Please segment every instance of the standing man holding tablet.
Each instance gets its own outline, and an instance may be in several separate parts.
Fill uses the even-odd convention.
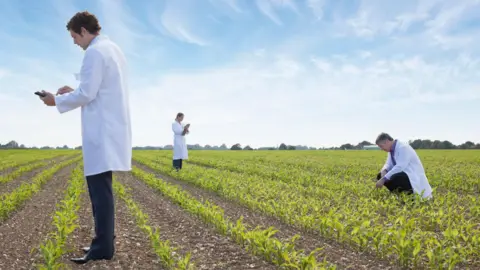
[[[83,257],[71,259],[74,263],[83,264],[91,260],[112,259],[115,251],[114,244],[114,201],[112,189],[112,171],[131,171],[132,153],[130,112],[126,73],[126,60],[122,51],[116,44],[100,33],[101,28],[96,16],[86,11],[76,13],[70,20],[66,26],[75,44],[81,47],[85,52],[78,80],[80,85],[75,89],[65,86],[59,89],[56,96],[43,90],[39,96],[47,106],[55,106],[61,114],[81,107],[82,135],[82,146],[84,166],[84,174],[86,178],[91,201],[95,225],[95,236],[89,248],[83,249],[86,253]]]

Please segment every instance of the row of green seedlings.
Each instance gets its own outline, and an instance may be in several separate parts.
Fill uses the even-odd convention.
[[[82,157],[78,157],[63,162],[39,173],[33,178],[32,183],[23,183],[17,188],[10,193],[0,195],[0,221],[6,220],[10,215],[13,212],[23,203],[28,199],[35,194],[40,191],[44,184],[52,178],[54,174],[58,172],[61,169],[80,160]]]
[[[423,260],[431,266],[450,267],[460,263],[470,263],[467,258],[471,256],[475,256],[475,242],[477,242],[474,230],[474,223],[470,223],[467,217],[465,220],[458,220],[455,229],[449,227],[442,229],[444,237],[440,240],[435,238],[429,238],[426,242],[418,237],[428,234],[427,230],[418,231],[418,224],[411,226],[403,222],[401,226],[396,227],[387,235],[392,235],[395,237],[386,237],[387,234],[379,233],[375,230],[366,231],[362,228],[371,228],[371,220],[367,220],[359,227],[357,227],[351,231],[351,239],[361,247],[366,247],[371,239],[375,246],[375,251],[381,256],[383,251],[379,247],[386,246],[391,246],[394,253],[398,255],[400,264],[405,266],[412,265],[415,267]],[[227,169],[231,171],[255,175],[264,175],[275,174],[280,177],[285,175],[280,173],[259,171],[257,165],[248,163],[242,163],[238,162],[237,167],[229,166],[235,162],[225,160],[213,162],[209,161],[197,160],[193,164],[199,164],[213,166],[221,170]],[[323,214],[317,227],[321,229],[328,229],[325,223],[335,224],[335,229],[338,235],[345,237],[347,232],[342,224],[334,217],[331,223],[332,218]],[[475,200],[472,195],[467,195],[462,198],[472,198],[469,211],[473,216],[479,212],[480,207],[475,206]],[[442,246],[461,245],[457,240],[461,239],[468,244],[456,249],[441,248]],[[307,177],[298,178],[299,173],[294,173],[292,179],[308,179],[311,185],[313,181]],[[431,223],[441,225],[443,221],[434,215],[434,216],[429,215],[428,218],[434,218],[439,221]],[[421,251],[425,244],[431,248],[423,253]],[[397,244],[391,245],[392,238]],[[454,179],[450,179],[449,183],[455,183]],[[343,237],[337,237],[337,240],[343,240]],[[415,211],[420,210],[424,209],[417,207]],[[162,163],[168,158],[162,158]],[[342,188],[342,185],[336,185],[336,187]],[[448,196],[455,195],[449,192]],[[405,217],[400,215],[399,220]],[[452,205],[440,203],[439,205]],[[406,215],[414,213],[409,211]],[[336,195],[338,199],[338,192],[335,192]],[[445,200],[443,196],[440,200]],[[343,204],[348,204],[344,200]],[[412,231],[417,231],[414,235]],[[322,235],[327,235],[323,231]],[[318,181],[315,186],[318,187]],[[355,208],[351,211],[357,211]],[[354,191],[351,187],[349,190]],[[404,202],[409,205],[408,201]],[[447,225],[444,221],[443,225]]]
[[[450,246],[451,240],[447,238],[440,239],[432,238],[430,232],[418,230],[406,223],[397,224],[397,222],[391,227],[380,229],[383,225],[373,225],[376,219],[366,220],[360,224],[351,223],[349,227],[353,231],[347,231],[346,225],[341,222],[342,218],[354,216],[350,211],[355,211],[355,209],[344,208],[345,213],[338,213],[335,208],[330,208],[330,211],[317,215],[305,214],[295,206],[299,203],[292,201],[294,208],[286,207],[287,201],[280,204],[275,201],[266,202],[265,196],[261,201],[250,193],[243,193],[249,190],[244,188],[242,192],[225,184],[231,179],[225,178],[220,181],[211,181],[215,175],[209,175],[206,170],[191,165],[189,170],[179,174],[174,171],[164,163],[163,159],[157,159],[154,163],[145,158],[134,158],[139,162],[151,168],[171,176],[194,184],[217,193],[221,196],[237,201],[251,208],[258,209],[277,216],[288,223],[297,225],[310,229],[314,228],[327,237],[335,237],[339,242],[351,241],[355,242],[355,246],[363,250],[373,248],[379,256],[386,258],[397,259],[399,263],[405,266],[416,266],[420,263],[428,265],[437,269],[454,266],[459,263],[474,264],[474,262],[464,260],[476,253],[472,248],[478,245],[480,238],[472,234],[467,238],[466,245],[456,248],[441,248]],[[323,208],[317,203],[326,203],[312,200],[312,203],[300,203],[304,205],[310,205],[316,208]],[[457,228],[467,231],[474,231],[472,227],[456,224]],[[363,208],[362,212],[370,212],[370,208]],[[407,215],[407,210],[403,215],[403,208],[402,213],[397,216],[401,217]],[[232,181],[236,185],[242,182]],[[422,244],[420,239],[426,239]],[[271,190],[272,186],[267,190]],[[241,194],[249,194],[245,196]]]
[[[41,162],[35,163],[22,166],[19,168],[8,174],[0,176],[0,183],[7,183],[27,172],[29,172],[39,168],[44,167],[51,163],[51,161],[49,162],[45,162]]]
[[[50,233],[46,241],[39,246],[43,260],[42,264],[38,265],[38,269],[44,270],[61,269],[65,268],[65,264],[59,262],[60,257],[70,251],[72,251],[65,247],[69,236],[78,226],[77,220],[78,220],[77,212],[81,204],[81,197],[85,190],[85,183],[82,171],[83,167],[81,162],[71,173],[69,185],[66,191],[63,199],[56,207],[52,222],[56,230]]]
[[[188,270],[195,269],[195,265],[190,261],[191,253],[187,253],[183,258],[178,252],[175,256],[177,248],[172,247],[169,241],[162,241],[160,238],[160,229],[157,227],[153,228],[147,224],[149,224],[149,219],[147,214],[142,211],[138,205],[132,198],[130,194],[130,190],[126,189],[123,185],[114,179],[113,186],[114,191],[125,203],[131,214],[135,217],[137,225],[149,238],[153,249],[159,258],[164,267],[173,270]]]
[[[26,165],[45,159],[55,158],[63,155],[46,155],[48,156],[40,155],[30,156],[32,155],[28,156],[23,156],[16,159],[3,161],[0,162],[0,172],[4,170],[13,168]]]
[[[202,219],[204,222],[212,224],[221,234],[226,235],[255,255],[263,256],[268,261],[284,269],[336,269],[336,266],[327,262],[325,257],[324,262],[317,262],[315,254],[323,249],[317,248],[307,255],[304,251],[295,249],[295,242],[299,236],[294,236],[289,242],[285,243],[274,237],[277,231],[273,226],[262,230],[259,226],[249,232],[243,223],[243,217],[238,219],[236,223],[232,222],[224,216],[223,209],[206,200],[204,204],[197,200],[188,193],[177,186],[165,182],[151,174],[134,167],[133,174],[150,186],[172,200],[186,210]]]

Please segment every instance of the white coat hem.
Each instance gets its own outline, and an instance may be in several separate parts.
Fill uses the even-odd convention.
[[[112,168],[99,170],[93,171],[89,171],[84,173],[84,177],[91,176],[103,173],[108,171],[117,172],[125,172],[130,171],[133,169],[130,167],[126,167],[128,168],[122,167],[118,168]]]

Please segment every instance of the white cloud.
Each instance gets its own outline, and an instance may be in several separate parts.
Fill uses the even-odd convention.
[[[194,7],[186,5],[186,2],[180,1],[176,1],[166,0],[162,10],[164,11],[160,12],[156,4],[152,4],[148,12],[149,20],[152,26],[153,26],[164,35],[172,37],[182,41],[201,46],[205,46],[209,44],[204,38],[196,34],[192,31],[190,29],[195,20],[191,19],[194,15],[192,11]]]
[[[209,26],[227,26],[209,19],[209,15],[221,21],[231,20],[236,28],[246,21],[248,28],[255,19],[242,1],[224,0],[210,0],[215,10],[203,11],[209,8],[195,2],[167,1],[164,7],[155,2],[144,7],[149,19],[137,15],[138,10],[130,9],[124,4],[110,0],[99,3],[100,19],[110,37],[131,55],[130,68],[136,71],[131,78],[131,104],[134,145],[163,145],[172,143],[171,123],[176,113],[182,111],[192,126],[187,142],[218,145],[222,143],[258,146],[281,144],[336,145],[374,139],[379,132],[387,131],[402,139],[419,137],[450,140],[459,143],[480,137],[480,127],[470,125],[472,115],[480,113],[477,106],[480,99],[480,80],[477,75],[480,64],[476,43],[478,28],[461,32],[458,26],[476,17],[474,2],[419,1],[395,2],[363,1],[355,15],[330,22],[325,17],[333,2],[311,0],[304,4],[318,20],[316,25],[310,25],[308,20],[300,19],[297,26],[294,20],[282,20],[300,8],[291,1],[260,1],[250,3],[274,22],[289,29],[303,29],[275,37],[276,44],[262,43],[271,35],[259,25],[255,36],[243,31],[233,32],[239,43],[252,44],[248,51],[239,51],[237,47],[229,45],[230,58],[224,56],[218,63],[194,69],[173,71],[162,57],[179,52],[177,46],[167,41],[171,38],[199,46],[200,53],[215,56],[216,49],[225,49],[221,40]],[[75,9],[71,2],[67,1],[58,7],[57,23],[47,35],[55,36],[55,57],[40,55],[31,58],[24,55],[31,46],[18,47],[18,53],[0,54],[0,114],[5,115],[0,143],[12,139],[28,145],[80,145],[80,124],[79,111],[60,116],[54,108],[46,108],[32,92],[42,89],[53,91],[63,85],[77,86],[72,74],[80,67],[82,54],[71,42],[64,25]],[[10,45],[17,39],[28,45],[31,37],[0,33]],[[194,54],[179,55],[179,62],[200,61]],[[142,72],[145,64],[156,63],[160,58],[162,67]],[[147,32],[148,27],[156,27],[164,36]],[[43,40],[51,48],[50,40]],[[172,66],[183,67],[176,62]]]
[[[480,80],[474,76],[479,65],[463,58],[446,62],[428,62],[419,57],[396,60],[375,59],[357,64],[347,64],[328,58],[313,61],[319,68],[282,56],[277,59],[270,54],[262,57],[254,56],[239,60],[232,66],[203,72],[167,74],[143,94],[142,100],[151,100],[150,106],[135,107],[137,130],[151,130],[155,135],[155,140],[168,141],[170,134],[164,129],[178,110],[185,112],[188,122],[193,122],[197,128],[190,138],[201,143],[230,143],[241,142],[256,145],[279,143],[284,139],[299,143],[318,144],[318,137],[329,133],[329,142],[339,144],[346,141],[354,141],[353,137],[373,138],[380,127],[370,130],[362,128],[362,123],[352,123],[359,115],[366,116],[376,109],[380,115],[362,121],[372,126],[377,122],[385,122],[382,126],[387,129],[398,130],[397,134],[407,136],[416,132],[405,128],[414,125],[419,131],[432,129],[432,124],[403,122],[397,126],[387,122],[389,118],[394,119],[405,116],[414,117],[419,107],[438,106],[449,106],[458,102],[480,100]],[[334,122],[346,121],[355,134],[342,134],[346,128],[335,130],[310,129],[312,124],[326,121],[325,117]],[[138,141],[154,143],[153,136],[147,133],[137,134]],[[152,126],[151,118],[139,119],[145,115],[154,115],[156,124]],[[385,110],[398,115],[390,117],[388,113],[380,113]],[[328,128],[338,125],[329,123]],[[448,117],[440,113],[439,117]],[[439,127],[433,127],[438,133]]]
[[[324,15],[324,6],[326,2],[326,0],[307,0],[307,6],[309,7],[316,18],[316,19],[321,20]]]
[[[286,55],[260,54],[253,52],[251,56],[239,59],[228,66],[201,71],[166,73],[156,79],[151,79],[131,89],[131,103],[135,145],[161,145],[171,143],[170,124],[178,110],[186,113],[186,121],[192,123],[192,132],[188,139],[188,143],[215,144],[226,143],[230,145],[237,142],[254,146],[278,144],[282,142],[315,145],[338,145],[348,141],[374,138],[379,129],[393,131],[400,136],[408,137],[422,132],[427,133],[432,129],[441,132],[438,126],[421,122],[422,116],[416,116],[418,124],[409,122],[403,115],[411,117],[430,104],[437,106],[449,106],[458,102],[480,100],[479,81],[475,74],[480,66],[478,61],[464,54],[457,59],[443,62],[427,61],[419,57],[394,60],[371,58],[364,60],[360,57],[354,59],[322,58],[312,59],[313,62],[301,62]],[[77,145],[80,141],[78,111],[60,116],[54,109],[46,108],[31,93],[31,98],[7,96],[8,105],[0,108],[1,115],[16,115],[5,122],[10,131],[2,134],[2,138],[9,135],[26,144]],[[52,88],[58,85],[54,77],[43,75],[37,79],[27,79],[28,74],[17,75],[0,80],[0,89],[10,89],[19,82],[25,83],[17,86],[24,91],[43,85]],[[389,119],[404,119],[396,126],[388,123]],[[370,117],[375,110],[379,113],[374,118],[359,120],[359,116]],[[459,124],[445,120],[449,126],[458,128]],[[464,131],[470,129],[471,134],[478,134],[478,130],[462,127]],[[16,123],[23,123],[15,130],[10,130]],[[345,120],[350,129],[339,124]],[[31,129],[35,130],[36,137],[30,136]],[[54,137],[46,134],[55,129]],[[375,127],[376,122],[383,122],[382,126]],[[55,68],[51,67],[50,73],[56,73]],[[449,117],[439,113],[437,117]]]
[[[278,17],[274,9],[274,7],[270,1],[271,0],[256,0],[256,4],[260,11],[266,16],[274,22],[279,25],[280,25],[284,24],[282,22]]]
[[[0,68],[0,80],[5,77],[9,75],[10,74],[9,70]]]
[[[299,11],[296,4],[295,5],[295,1],[289,0],[256,0],[256,4],[261,13],[262,13],[278,25],[283,25],[283,23],[276,11],[278,9],[288,9],[295,12],[298,16],[299,12]]]
[[[421,42],[447,50],[452,49],[458,49],[465,46],[471,45],[480,40],[478,37],[479,32],[477,28],[472,32],[450,35],[448,32],[458,26],[464,21],[474,18],[479,19],[480,1],[476,0],[453,1],[437,0],[413,0],[393,3],[379,0],[373,1],[362,0],[358,10],[353,17],[346,20],[342,18],[336,21],[337,27],[341,32],[338,36],[347,36],[351,33],[357,36],[370,39],[379,36],[399,36],[404,35],[415,43]],[[421,31],[418,35],[407,35],[406,31],[413,30],[415,32]]]
[[[223,6],[227,5],[229,9],[234,11],[237,13],[242,13],[243,11],[239,6],[239,4],[237,0],[209,0],[210,3],[217,8],[223,9],[221,10],[224,11]]]
[[[146,42],[155,42],[156,38],[154,35],[145,32],[146,25],[138,19],[132,12],[128,6],[129,2],[121,0],[102,0],[97,2],[101,12],[101,16],[99,16],[104,29],[105,30],[101,31],[120,44],[128,56],[129,54],[136,57],[143,58],[143,47]]]

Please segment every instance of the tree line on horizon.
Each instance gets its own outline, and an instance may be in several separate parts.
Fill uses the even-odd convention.
[[[373,143],[367,141],[363,141],[355,145],[348,143],[342,145],[338,147],[323,147],[319,148],[301,145],[289,145],[282,143],[277,146],[268,146],[256,148],[252,148],[249,145],[243,146],[239,143],[234,144],[229,148],[225,143],[218,146],[207,145],[203,146],[196,144],[190,145],[189,143],[186,147],[190,150],[360,150],[365,148],[363,147],[374,145]],[[467,141],[459,145],[455,145],[449,141],[432,140],[426,139],[418,139],[407,142],[415,149],[480,149],[480,143],[476,143],[469,141]],[[66,145],[59,147],[44,146],[38,147],[28,147],[13,140],[5,144],[0,144],[0,149],[81,149],[81,146],[71,147]],[[132,148],[135,150],[173,150],[173,145],[166,145],[164,146],[136,146]]]

